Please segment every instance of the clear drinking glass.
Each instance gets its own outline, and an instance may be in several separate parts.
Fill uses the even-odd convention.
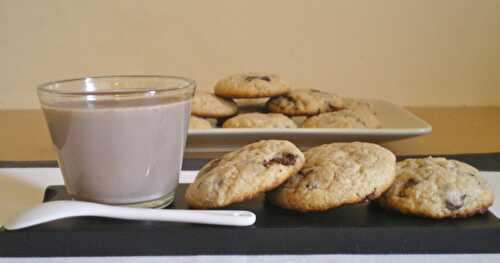
[[[196,86],[194,81],[182,77],[160,76],[98,76],[52,82],[40,85],[38,89],[38,94],[54,146],[57,152],[59,165],[63,175],[67,191],[74,199],[108,204],[141,207],[165,207],[173,201],[182,162],[187,133],[191,102]]]

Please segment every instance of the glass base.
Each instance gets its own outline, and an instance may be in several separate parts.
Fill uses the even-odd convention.
[[[156,199],[141,202],[133,203],[109,203],[103,202],[93,199],[78,198],[74,195],[70,193],[69,194],[73,200],[85,201],[90,202],[100,203],[115,206],[131,207],[140,208],[163,208],[169,206],[174,200],[175,191],[172,192],[161,197]]]
[[[127,204],[119,204],[118,206],[132,207],[139,208],[164,208],[170,205],[174,201],[174,197],[175,191],[157,199],[142,202]]]

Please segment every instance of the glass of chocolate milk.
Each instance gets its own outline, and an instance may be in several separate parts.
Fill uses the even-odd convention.
[[[63,175],[67,191],[74,199],[116,205],[158,208],[167,206],[173,201],[181,167],[186,139],[190,112],[191,101],[195,88],[195,82],[181,77],[159,76],[101,76],[59,81],[43,84],[38,87],[38,93],[53,143],[57,152],[59,165]]]

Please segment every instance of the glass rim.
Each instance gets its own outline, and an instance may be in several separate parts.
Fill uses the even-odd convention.
[[[164,92],[185,89],[196,86],[196,82],[193,80],[185,77],[166,75],[148,75],[135,74],[131,75],[96,75],[52,81],[42,83],[37,86],[37,91],[49,94],[74,96],[97,95],[95,96],[104,95],[126,95],[141,94],[155,92]],[[111,79],[114,78],[120,78],[143,79],[151,78],[176,80],[179,81],[179,85],[174,87],[163,87],[165,88],[158,87],[125,89],[114,89],[102,91],[94,90],[96,91],[78,91],[58,90],[50,87],[59,84],[65,84],[73,82],[83,82],[89,79]]]

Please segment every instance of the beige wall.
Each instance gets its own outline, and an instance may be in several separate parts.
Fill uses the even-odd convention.
[[[310,87],[334,91],[348,96],[380,97],[405,105],[500,105],[500,0],[384,1],[188,1],[34,1],[0,0],[0,108],[29,108],[38,107],[35,91],[36,84],[50,80],[86,75],[140,73],[182,75],[196,79],[202,88],[209,89],[218,78],[229,73],[244,71],[267,71],[279,73],[297,87]]]

